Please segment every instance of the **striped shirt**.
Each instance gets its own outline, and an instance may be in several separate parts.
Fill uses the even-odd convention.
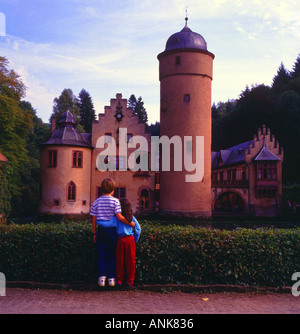
[[[97,220],[102,221],[109,220],[116,214],[121,212],[121,208],[119,199],[116,198],[111,196],[101,196],[95,200],[92,206],[90,213],[90,215],[95,216],[96,216]]]

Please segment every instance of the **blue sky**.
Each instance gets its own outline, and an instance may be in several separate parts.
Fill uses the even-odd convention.
[[[189,28],[203,36],[207,43],[209,51],[215,54],[212,93],[212,103],[237,98],[247,85],[260,84],[270,85],[282,61],[290,71],[300,51],[300,14],[298,0],[185,0],[79,0],[0,0],[0,55],[8,58],[10,65],[21,77],[27,88],[26,100],[31,102],[39,117],[47,123],[51,115],[54,98],[59,96],[64,88],[71,88],[77,97],[82,88],[86,89],[92,97],[97,114],[103,112],[104,108],[117,93],[122,93],[124,98],[129,98],[131,94],[142,97],[148,113],[149,123],[159,122],[159,87],[157,55],[164,50],[168,37],[184,27],[185,9],[188,5]]]

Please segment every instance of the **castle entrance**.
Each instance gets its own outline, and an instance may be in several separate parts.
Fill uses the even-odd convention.
[[[214,206],[214,214],[217,215],[243,215],[245,212],[245,205],[244,201],[241,196],[234,192],[225,192],[221,194],[220,194],[217,199]]]

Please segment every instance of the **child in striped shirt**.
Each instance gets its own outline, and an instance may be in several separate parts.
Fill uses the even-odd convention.
[[[112,178],[107,178],[102,181],[101,188],[103,195],[96,199],[92,206],[90,213],[92,219],[94,238],[94,242],[96,242],[98,250],[98,269],[99,271],[98,286],[105,286],[106,276],[107,274],[109,286],[114,286],[116,282],[115,279],[116,269],[115,257],[116,245],[118,238],[116,229],[117,225],[117,220],[132,227],[136,226],[134,222],[128,222],[121,213],[120,201],[116,198],[112,196],[116,187],[116,183]]]

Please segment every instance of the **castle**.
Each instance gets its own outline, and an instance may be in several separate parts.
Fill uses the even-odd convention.
[[[206,42],[200,34],[194,32],[187,26],[187,17],[185,26],[181,31],[170,36],[167,41],[165,50],[158,55],[161,105],[160,110],[160,137],[170,138],[168,150],[163,147],[156,161],[161,167],[153,168],[151,153],[152,146],[150,133],[146,132],[145,127],[127,106],[127,100],[118,93],[93,123],[91,133],[80,133],[76,128],[74,116],[68,111],[64,113],[56,129],[55,123],[52,124],[52,134],[50,139],[41,146],[41,194],[40,212],[67,215],[89,214],[92,203],[101,194],[100,187],[102,180],[107,177],[112,177],[118,185],[114,195],[119,198],[128,198],[136,214],[159,212],[163,214],[200,217],[210,217],[217,214],[235,214],[261,216],[276,216],[282,191],[282,173],[283,151],[268,128],[263,127],[250,141],[219,152],[211,152],[211,83],[213,78],[212,69],[214,55],[208,51]],[[170,155],[171,166],[166,171],[160,164],[166,153]],[[116,168],[98,169],[99,161],[103,155],[106,166],[112,165]],[[115,143],[113,154],[106,154],[108,145]],[[137,149],[134,138],[143,138],[143,144]],[[138,168],[129,168],[128,160],[132,159]],[[149,165],[142,167],[142,160]],[[185,172],[178,167],[185,166]],[[187,154],[174,154],[183,151]]]

